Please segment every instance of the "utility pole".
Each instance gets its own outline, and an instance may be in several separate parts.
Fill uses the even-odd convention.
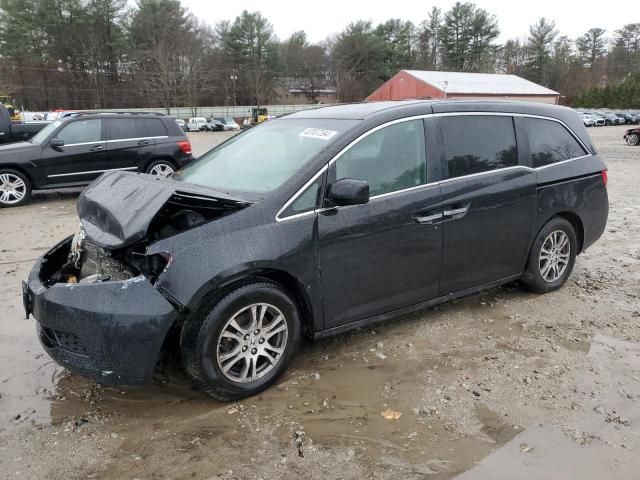
[[[232,72],[230,78],[232,80],[233,84],[233,86],[234,106],[237,106],[237,97],[236,82],[238,78],[236,69],[234,68],[233,67]]]

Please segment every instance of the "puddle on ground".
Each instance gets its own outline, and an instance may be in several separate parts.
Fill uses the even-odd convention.
[[[363,474],[379,471],[403,472],[404,478],[448,478],[484,456],[494,447],[507,441],[517,432],[485,406],[477,406],[477,431],[472,435],[463,434],[449,421],[420,408],[424,385],[421,379],[425,371],[447,372],[447,358],[443,355],[420,355],[420,342],[380,347],[383,338],[396,328],[407,328],[415,319],[410,319],[375,336],[368,330],[307,345],[292,367],[277,385],[258,396],[232,404],[217,402],[192,389],[187,378],[171,364],[161,377],[166,383],[142,389],[125,389],[102,387],[54,366],[48,383],[42,374],[38,380],[53,386],[35,394],[41,400],[27,421],[46,429],[49,423],[67,436],[98,435],[104,430],[115,431],[121,443],[118,456],[128,452],[121,465],[111,465],[107,471],[99,469],[85,471],[106,478],[118,478],[129,474],[138,459],[162,463],[162,445],[170,445],[191,462],[203,461],[207,452],[230,448],[251,456],[254,436],[268,440],[258,450],[266,452],[278,450],[277,460],[300,457],[294,444],[296,431],[303,431],[308,457],[323,458],[331,452],[347,452],[368,468]],[[388,409],[401,414],[397,420],[388,420],[381,414]],[[21,425],[14,422],[11,426],[15,433]]]
[[[475,467],[456,478],[460,480],[512,480],[515,471],[520,480],[537,480],[541,478],[579,478],[583,480],[600,480],[607,478],[638,479],[638,462],[636,450],[640,440],[640,433],[637,427],[640,423],[640,410],[637,406],[640,396],[640,344],[595,334],[589,352],[590,368],[580,372],[575,387],[574,412],[560,425],[552,426],[542,420],[539,425],[528,429],[511,441],[506,437],[502,447],[497,449]]]

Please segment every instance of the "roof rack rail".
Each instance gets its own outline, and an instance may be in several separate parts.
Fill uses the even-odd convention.
[[[164,116],[168,116],[164,113],[158,112],[133,111],[79,111],[73,115],[106,115],[110,114],[121,115],[147,115]]]

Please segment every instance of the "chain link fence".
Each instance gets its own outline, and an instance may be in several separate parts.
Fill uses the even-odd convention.
[[[169,112],[163,108],[142,108],[120,109],[111,109],[99,110],[104,112],[115,111],[148,112],[156,112],[168,114],[172,117],[186,119],[192,117],[232,117],[236,119],[251,118],[253,109],[257,106],[248,106],[226,106],[204,107],[179,107],[171,108]],[[293,105],[262,105],[258,108],[266,108],[268,115],[278,116],[290,113],[334,105],[336,104],[295,104]]]

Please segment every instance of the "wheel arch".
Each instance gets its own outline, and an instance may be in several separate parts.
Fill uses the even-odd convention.
[[[267,280],[273,282],[282,287],[285,291],[291,295],[300,311],[301,327],[303,334],[311,335],[314,330],[314,316],[310,299],[302,283],[292,274],[284,270],[273,268],[260,268],[239,273],[235,275],[223,284],[219,285],[208,295],[207,294],[200,303],[206,302],[208,298],[212,297],[216,299],[237,288],[248,283],[256,282]]]
[[[540,231],[544,228],[547,223],[555,218],[562,218],[568,221],[572,226],[576,234],[576,238],[578,243],[577,254],[581,253],[584,245],[584,235],[585,235],[583,222],[579,215],[574,212],[566,210],[566,211],[557,212],[550,216],[541,224],[536,233],[534,240],[539,235]],[[531,248],[533,248],[533,244],[532,242]]]
[[[223,282],[203,288],[189,303],[187,313],[178,323],[180,328],[189,318],[191,313],[203,308],[209,308],[228,293],[249,283],[264,281],[270,281],[278,285],[291,295],[300,311],[302,333],[309,336],[316,330],[315,323],[316,316],[313,309],[311,299],[304,286],[293,274],[284,270],[268,267],[264,267],[238,272],[230,276]]]
[[[300,312],[301,324],[301,329],[304,335],[311,335],[315,331],[314,314],[310,299],[304,286],[295,276],[290,273],[283,270],[273,269],[266,269],[259,272],[258,278],[266,278],[282,286],[285,290],[291,294],[296,302]]]
[[[176,161],[171,157],[166,155],[162,155],[158,156],[155,156],[148,160],[144,166],[144,172],[146,173],[151,165],[156,162],[161,161],[165,161],[169,163],[173,166],[173,168],[177,170],[178,168]]]
[[[24,167],[18,164],[7,163],[9,164],[4,164],[0,165],[0,170],[13,170],[18,172],[24,175],[29,181],[33,189],[34,185],[34,180],[33,178]]]
[[[179,351],[182,332],[192,313],[204,308],[209,308],[230,292],[250,283],[258,282],[267,280],[277,284],[291,295],[300,311],[301,331],[303,335],[311,336],[316,329],[314,323],[315,318],[310,299],[303,286],[295,276],[286,271],[272,268],[262,268],[242,272],[235,275],[223,283],[219,284],[205,292],[190,306],[189,312],[173,323],[166,333],[162,341],[159,355],[156,363],[156,367],[175,352]]]

